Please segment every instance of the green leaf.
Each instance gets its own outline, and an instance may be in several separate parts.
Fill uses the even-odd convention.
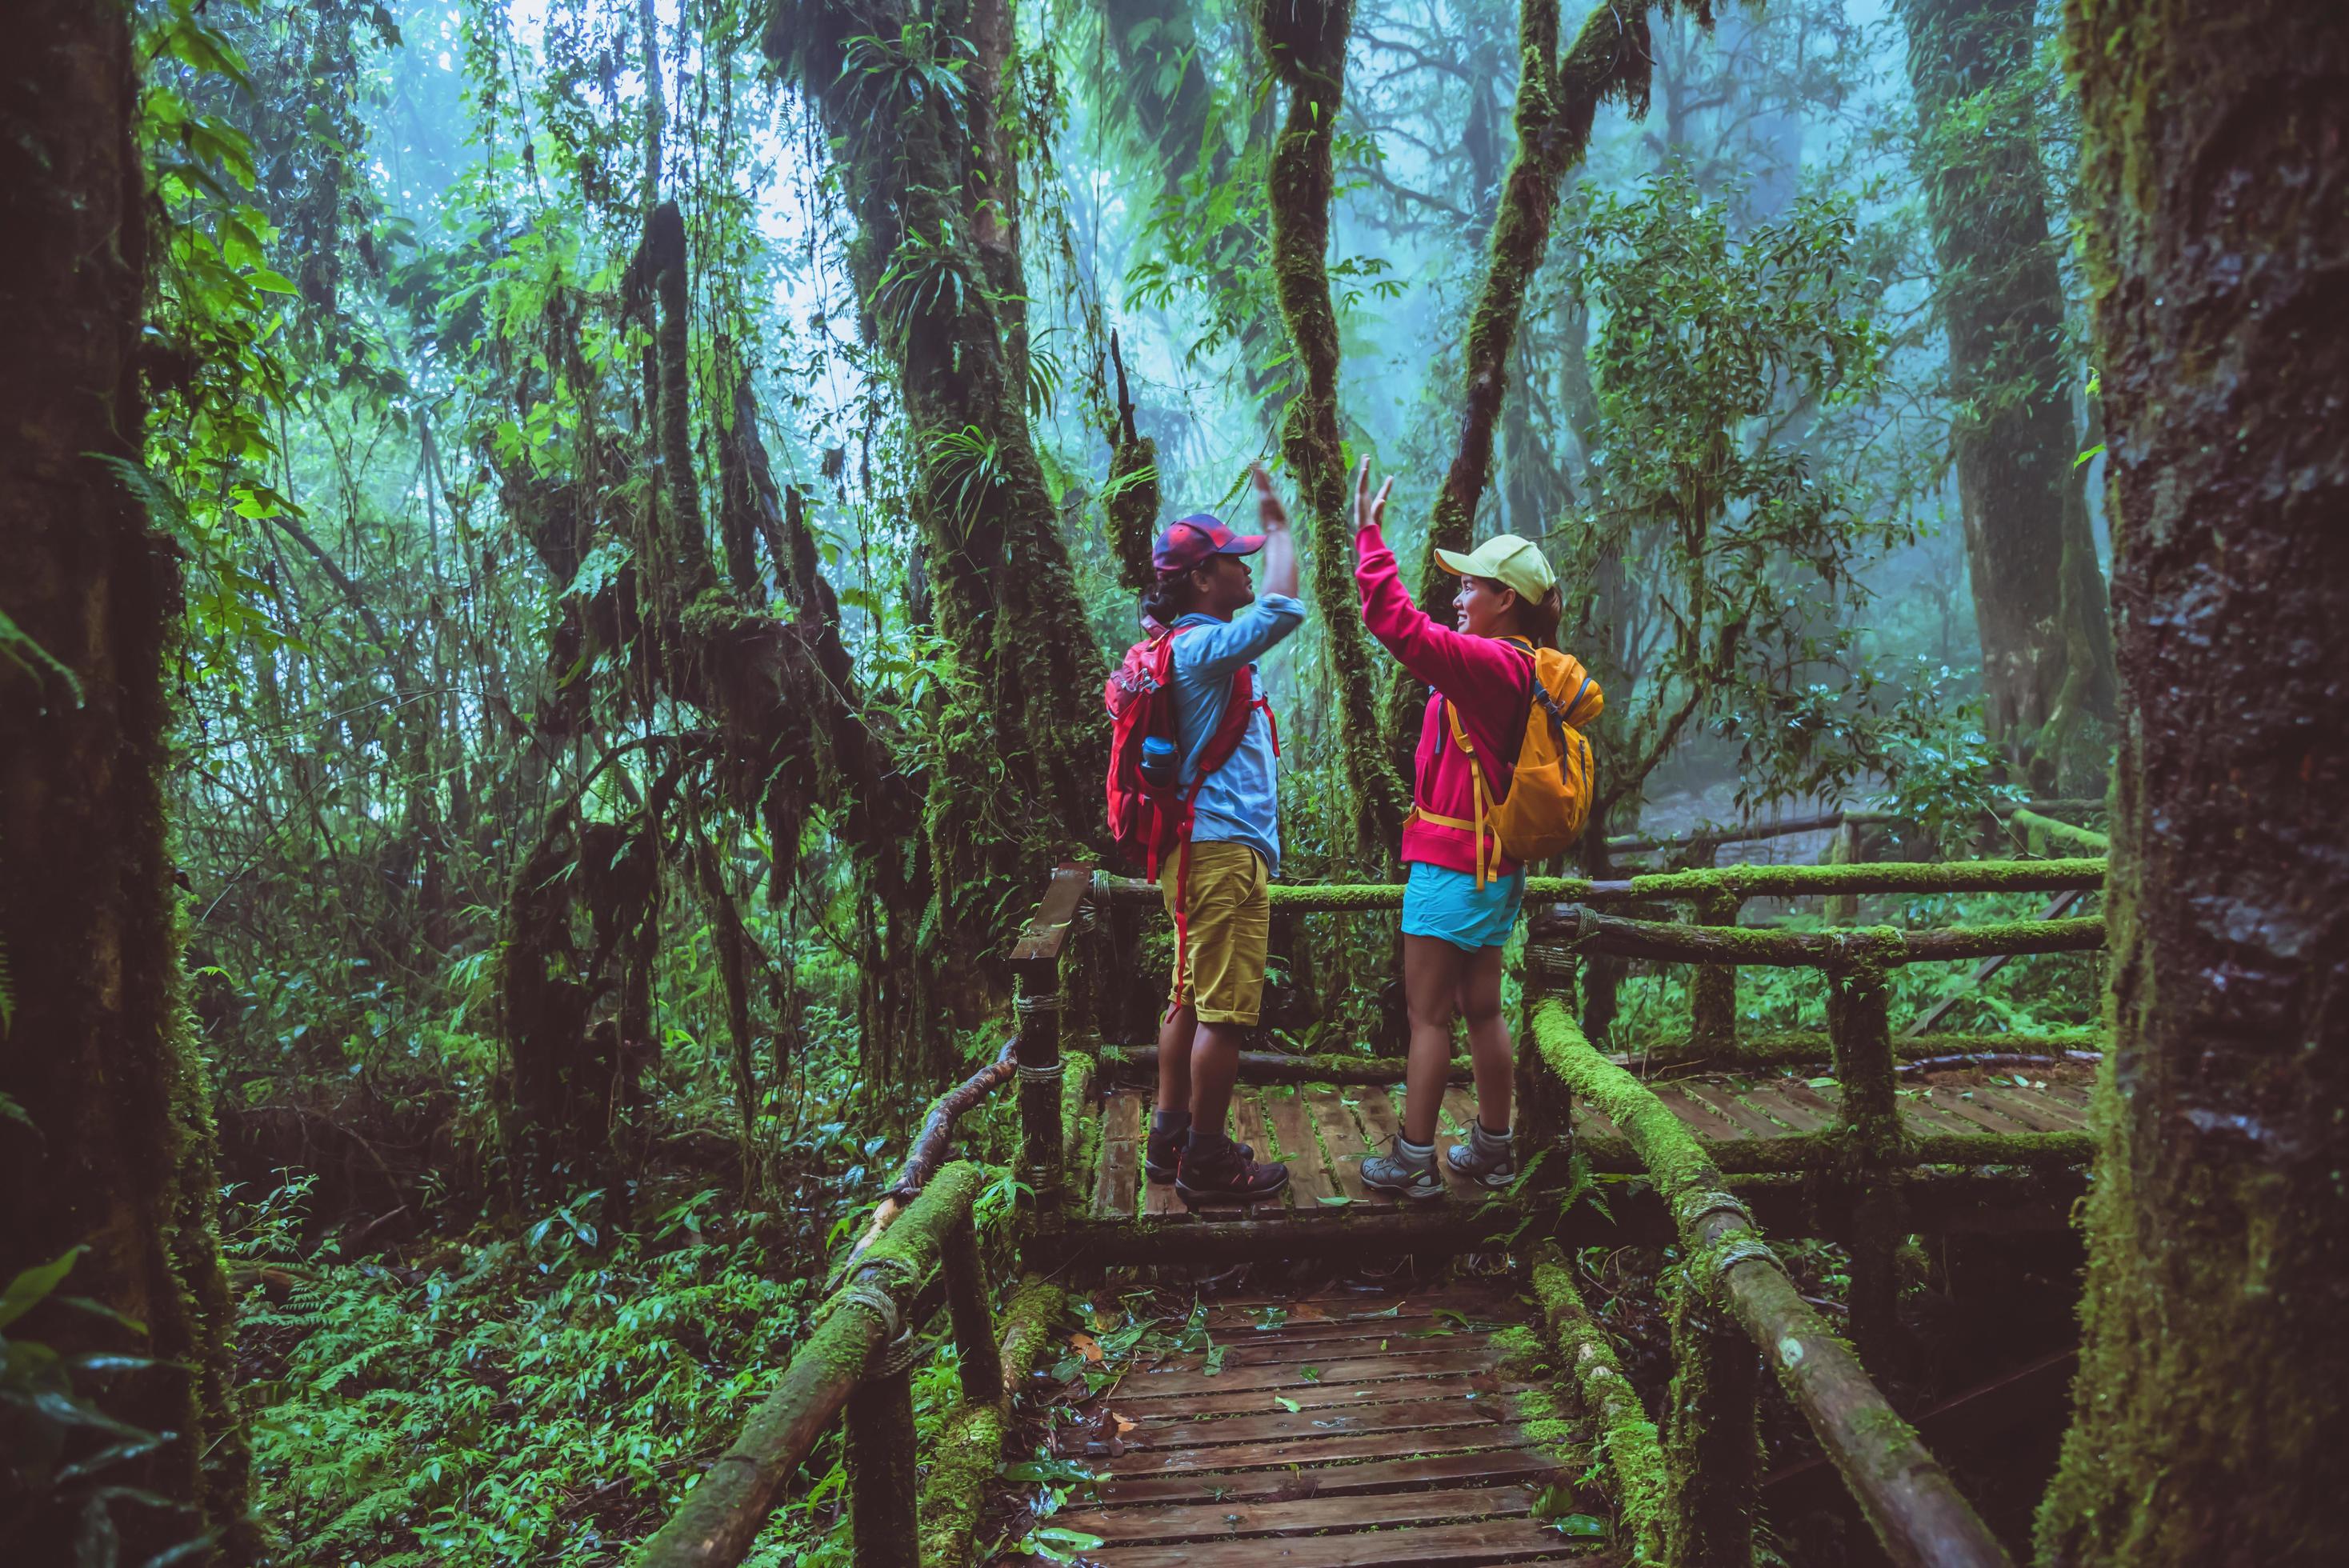
[[[265,268],[257,268],[248,275],[254,285],[264,292],[285,294],[297,294],[299,291],[292,282],[274,271]]]
[[[21,1271],[11,1282],[0,1298],[0,1329],[4,1329],[47,1296],[69,1273],[84,1248],[77,1245],[49,1264]]]
[[[1318,1197],[1317,1201],[1319,1205],[1326,1207],[1342,1207],[1350,1204],[1353,1201],[1350,1196],[1343,1194],[1325,1194]]]
[[[1301,1408],[1298,1400],[1276,1395],[1273,1401],[1285,1411],[1291,1413],[1297,1413]]]

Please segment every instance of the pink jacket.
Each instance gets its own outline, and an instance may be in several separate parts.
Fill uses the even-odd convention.
[[[1487,803],[1505,797],[1532,703],[1533,664],[1518,645],[1441,626],[1415,606],[1401,582],[1396,560],[1378,529],[1367,526],[1358,532],[1356,573],[1366,626],[1381,645],[1433,692],[1424,714],[1414,765],[1414,813],[1403,830],[1400,860],[1472,872],[1476,869],[1473,832],[1426,821],[1423,813],[1465,821],[1476,815],[1469,758],[1450,738],[1443,710],[1446,698],[1454,705],[1484,773]],[[1516,861],[1501,860],[1493,873],[1505,876],[1521,869]]]

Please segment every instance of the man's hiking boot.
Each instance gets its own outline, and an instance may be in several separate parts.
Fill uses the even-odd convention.
[[[1175,1181],[1178,1159],[1190,1136],[1190,1114],[1186,1111],[1163,1117],[1154,1112],[1146,1136],[1143,1164],[1147,1181],[1159,1185]],[[1252,1159],[1253,1148],[1246,1143],[1235,1143],[1240,1161]]]
[[[1186,1204],[1249,1202],[1274,1196],[1285,1190],[1290,1181],[1285,1164],[1256,1162],[1247,1156],[1243,1146],[1217,1134],[1192,1133],[1179,1153],[1174,1184],[1178,1195]]]
[[[1446,1161],[1453,1171],[1489,1189],[1505,1189],[1513,1183],[1516,1175],[1511,1134],[1491,1134],[1479,1120],[1472,1122],[1468,1140],[1455,1144],[1446,1151]]]
[[[1364,1185],[1417,1202],[1442,1198],[1444,1191],[1444,1179],[1436,1165],[1433,1145],[1413,1145],[1397,1133],[1390,1154],[1364,1158],[1361,1169]]]

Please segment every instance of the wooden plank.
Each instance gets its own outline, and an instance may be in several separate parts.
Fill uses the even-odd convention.
[[[1509,1422],[1425,1429],[1402,1441],[1388,1431],[1319,1438],[1305,1451],[1293,1440],[1178,1449],[1132,1449],[1103,1460],[1088,1459],[1090,1467],[1114,1476],[1163,1476],[1215,1470],[1235,1471],[1273,1468],[1285,1470],[1307,1459],[1319,1465],[1364,1459],[1392,1460],[1401,1449],[1423,1456],[1522,1448],[1531,1440],[1521,1426]]]
[[[1798,1133],[1814,1131],[1833,1126],[1833,1116],[1796,1101],[1785,1093],[1782,1084],[1774,1082],[1746,1089],[1743,1099]]]
[[[1131,1378],[1112,1396],[1111,1406],[1120,1416],[1133,1419],[1173,1412],[1182,1416],[1257,1415],[1277,1408],[1274,1393],[1305,1409],[1325,1409],[1463,1397],[1472,1393],[1523,1391],[1526,1385],[1500,1383],[1490,1372],[1431,1372],[1426,1375],[1339,1385],[1300,1381],[1285,1387],[1244,1389],[1227,1393],[1184,1391],[1155,1398],[1133,1395]]]
[[[1764,1112],[1747,1103],[1733,1090],[1717,1083],[1702,1080],[1684,1080],[1677,1086],[1691,1099],[1700,1102],[1756,1138],[1768,1139],[1785,1136],[1789,1130],[1773,1121]]]
[[[1978,1128],[1961,1119],[1951,1116],[1943,1107],[1938,1096],[1900,1097],[1898,1106],[1904,1119],[1927,1131],[1937,1133],[1969,1135],[1980,1132]]]
[[[1624,1562],[1620,1553],[1602,1551],[1578,1553],[1549,1528],[1526,1517],[1340,1534],[1194,1544],[1105,1547],[1086,1555],[1103,1568],[1263,1568],[1268,1558],[1276,1558],[1281,1568],[1472,1568],[1485,1564],[1560,1562],[1613,1565]]]
[[[1263,1315],[1268,1308],[1278,1314],[1269,1328],[1299,1330],[1308,1326],[1433,1317],[1440,1312],[1457,1312],[1475,1319],[1505,1323],[1517,1316],[1511,1296],[1499,1291],[1429,1289],[1413,1292],[1376,1292],[1294,1300],[1218,1300],[1209,1303],[1207,1323],[1211,1328],[1257,1328],[1268,1322]]]
[[[1438,1354],[1405,1357],[1380,1356],[1326,1358],[1319,1363],[1294,1361],[1233,1368],[1227,1362],[1220,1372],[1211,1376],[1203,1366],[1132,1373],[1119,1385],[1118,1397],[1128,1399],[1170,1397],[1186,1393],[1279,1388],[1317,1382],[1327,1384],[1368,1382],[1389,1378],[1490,1370],[1498,1364],[1488,1338],[1446,1349]],[[1309,1365],[1317,1369],[1314,1378],[1303,1375]]]
[[[1702,1102],[1692,1099],[1678,1084],[1662,1083],[1650,1086],[1657,1099],[1699,1137],[1713,1141],[1739,1141],[1753,1137],[1751,1133]]]
[[[1536,1493],[1521,1484],[1493,1487],[1321,1499],[1213,1501],[1182,1506],[1066,1511],[1055,1516],[1053,1523],[1102,1537],[1110,1548],[1135,1543],[1191,1541],[1206,1542],[1303,1534],[1326,1530],[1368,1530],[1428,1522],[1528,1516]],[[1288,1543],[1267,1542],[1268,1550]]]
[[[1516,1401],[1506,1393],[1472,1393],[1451,1398],[1409,1401],[1324,1412],[1270,1410],[1267,1414],[1216,1417],[1200,1419],[1139,1418],[1134,1430],[1122,1434],[1128,1448],[1209,1448],[1279,1440],[1291,1443],[1368,1433],[1388,1433],[1512,1421],[1517,1418]]]
[[[2004,1136],[2031,1131],[2030,1128],[1982,1101],[1977,1091],[1967,1090],[1945,1098],[1936,1095],[1935,1106],[1946,1113],[1969,1122],[1973,1128]],[[1976,1099],[1966,1099],[1966,1093],[1975,1093]]]
[[[1091,872],[1084,867],[1064,862],[1053,872],[1036,910],[1011,951],[1010,961],[1015,967],[1057,965],[1072,923],[1091,884]]]
[[[1289,1166],[1294,1209],[1309,1212],[1321,1207],[1320,1199],[1339,1194],[1341,1189],[1323,1153],[1312,1122],[1308,1090],[1268,1088],[1260,1099],[1280,1158]]]
[[[1266,1152],[1269,1143],[1268,1125],[1253,1091],[1241,1087],[1234,1091],[1229,1118],[1230,1136],[1256,1150],[1255,1158],[1261,1161],[1270,1158]],[[1284,1218],[1290,1206],[1290,1194],[1286,1191],[1270,1200],[1234,1206],[1236,1211],[1255,1218]]]
[[[2038,1131],[2080,1131],[2082,1122],[2036,1091],[2003,1086],[1985,1086],[1976,1088],[1977,1100],[1987,1101],[2000,1112]]]
[[[1485,1334],[1457,1329],[1452,1323],[1422,1318],[1384,1323],[1374,1330],[1356,1331],[1338,1325],[1319,1337],[1292,1337],[1255,1335],[1247,1331],[1216,1331],[1215,1339],[1224,1350],[1226,1369],[1303,1362],[1320,1366],[1336,1359],[1373,1356],[1413,1356],[1441,1354],[1483,1343]],[[1195,1364],[1195,1357],[1167,1358],[1166,1366]]]
[[[1503,1448],[1487,1450],[1352,1463],[1247,1471],[1201,1471],[1177,1475],[1112,1478],[1098,1482],[1095,1494],[1103,1511],[1150,1502],[1218,1501],[1253,1498],[1281,1499],[1350,1496],[1408,1486],[1451,1483],[1489,1483],[1521,1478],[1532,1483],[1557,1475],[1557,1467],[1543,1449]],[[1298,1459],[1318,1458],[1318,1448],[1294,1450]]]
[[[1364,1186],[1360,1174],[1360,1161],[1369,1149],[1356,1116],[1335,1089],[1314,1088],[1308,1109],[1321,1141],[1330,1171],[1342,1194],[1358,1202],[1382,1198]]]
[[[1578,1136],[1620,1139],[1624,1136],[1619,1127],[1609,1118],[1593,1105],[1578,1098],[1571,1102],[1570,1114],[1574,1133]]]
[[[1131,1092],[1111,1095],[1103,1106],[1100,1169],[1092,1212],[1097,1218],[1128,1220],[1134,1216],[1137,1184],[1141,1181],[1139,1135],[1142,1098]]]

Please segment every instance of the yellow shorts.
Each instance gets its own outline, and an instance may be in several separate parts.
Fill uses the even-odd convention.
[[[1263,857],[1249,845],[1209,841],[1191,845],[1188,881],[1188,915],[1185,958],[1188,985],[1170,987],[1170,1002],[1188,1002],[1203,1023],[1252,1026],[1257,1023],[1268,947],[1269,922],[1268,872]],[[1160,875],[1163,898],[1171,919],[1175,910],[1179,853],[1167,858]]]

